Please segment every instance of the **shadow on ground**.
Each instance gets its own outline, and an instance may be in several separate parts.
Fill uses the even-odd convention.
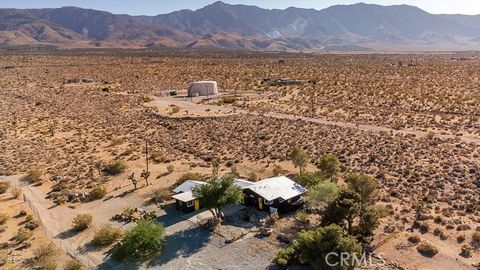
[[[170,261],[180,257],[189,257],[203,249],[206,245],[207,247],[210,237],[210,233],[208,229],[201,227],[195,226],[186,230],[175,233],[166,237],[166,244],[164,249],[161,255],[153,259],[148,263],[148,267],[151,267],[155,269],[169,262]]]
[[[147,263],[146,267],[154,269],[160,269],[161,266],[177,258],[188,257],[203,249],[208,243],[210,236],[209,231],[205,228],[195,226],[185,230],[166,236],[165,246],[160,255],[159,255],[152,259]],[[105,270],[115,269],[116,270],[131,270],[140,269],[143,263],[141,262],[123,262],[115,261],[110,255],[107,260],[98,267],[98,269]]]

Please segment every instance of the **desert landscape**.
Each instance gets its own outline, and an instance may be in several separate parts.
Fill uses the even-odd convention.
[[[480,265],[479,241],[480,223],[480,100],[479,84],[480,53],[356,54],[334,54],[227,51],[85,49],[67,50],[4,50],[0,54],[0,181],[7,189],[1,196],[0,213],[7,218],[0,224],[0,260],[9,269],[56,269],[43,265],[35,249],[53,242],[56,267],[72,266],[77,262],[88,268],[117,269],[147,268],[182,269],[264,269],[274,265],[277,250],[286,247],[300,231],[315,227],[320,214],[308,211],[283,215],[271,227],[271,232],[263,238],[253,237],[269,223],[239,226],[240,221],[228,221],[214,233],[206,233],[199,224],[206,213],[183,215],[169,209],[171,188],[187,173],[200,175],[205,180],[216,174],[235,173],[239,178],[257,181],[280,173],[298,179],[299,171],[288,155],[294,145],[307,154],[304,171],[313,172],[317,161],[324,153],[337,156],[340,164],[338,179],[345,179],[351,173],[364,173],[378,182],[378,204],[387,210],[368,246],[377,254],[381,254],[387,262],[378,269],[478,269]],[[129,229],[134,223],[116,220],[113,216],[134,216],[152,213],[165,225],[166,247],[163,253],[143,264],[117,263],[111,259],[110,247],[94,248],[91,242],[97,231],[107,224],[116,228]],[[188,83],[206,79],[219,82],[220,95],[208,97],[186,97]],[[27,214],[37,223],[32,235],[21,241],[14,237],[24,225]],[[89,214],[91,226],[78,233],[71,231],[72,220],[83,214]],[[437,251],[433,256],[424,256],[416,247],[419,242],[428,243]],[[189,239],[196,239],[195,245],[189,244]]]

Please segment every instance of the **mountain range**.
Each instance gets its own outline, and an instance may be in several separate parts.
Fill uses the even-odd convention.
[[[24,45],[53,45],[61,47],[82,47],[189,48],[194,49],[198,48],[283,51],[358,50],[388,50],[392,51],[423,50],[478,50],[480,46],[480,16],[458,15],[436,15],[428,13],[416,7],[407,5],[385,6],[367,4],[339,5],[320,10],[296,8],[278,9],[263,9],[255,6],[239,5],[231,5],[221,2],[217,2],[197,10],[183,10],[155,16],[140,16],[118,15],[107,12],[73,7],[67,7],[52,9],[0,9],[0,44],[9,46]]]

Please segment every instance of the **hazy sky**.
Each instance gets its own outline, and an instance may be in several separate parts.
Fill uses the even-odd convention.
[[[134,15],[153,15],[166,13],[181,9],[190,9],[195,10],[216,1],[213,0],[0,0],[0,8],[38,8],[51,7],[74,6],[109,11],[115,13],[122,13]],[[320,9],[339,4],[351,4],[359,2],[374,3],[384,5],[407,4],[417,6],[431,13],[443,13],[480,14],[480,0],[367,0],[363,1],[359,0],[355,1],[346,0],[342,1],[336,0],[265,0],[225,0],[226,3],[255,5],[266,8],[286,8],[291,6]]]

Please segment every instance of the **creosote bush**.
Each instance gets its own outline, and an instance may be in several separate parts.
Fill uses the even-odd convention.
[[[17,232],[16,237],[15,235],[15,239],[18,243],[22,243],[24,242],[32,237],[33,233],[32,231],[26,228],[20,228]]]
[[[97,230],[93,238],[92,243],[94,246],[99,247],[109,246],[116,242],[117,240],[121,238],[122,234],[122,230],[113,226],[109,224],[107,224],[102,226],[99,230]]]
[[[438,253],[438,249],[434,246],[432,244],[425,242],[421,242],[417,247],[417,251],[421,254],[426,257],[433,257]]]
[[[107,190],[105,186],[96,186],[90,191],[89,196],[92,200],[97,200],[101,199],[107,194]]]
[[[59,251],[54,244],[50,243],[51,244],[39,246],[37,249],[35,249],[33,253],[34,255],[35,264],[40,267],[40,269],[50,270],[54,270],[58,267],[57,266],[58,257],[60,253]]]
[[[71,260],[69,260],[64,267],[64,270],[85,270],[87,269],[83,266],[84,265],[77,260],[73,259]]]
[[[126,170],[127,166],[124,162],[118,161],[113,161],[109,163],[103,168],[103,171],[108,175],[113,176],[118,175],[122,173]]]
[[[90,227],[91,224],[93,219],[91,215],[89,214],[79,214],[73,219],[72,223],[73,229],[78,232],[83,231]]]

